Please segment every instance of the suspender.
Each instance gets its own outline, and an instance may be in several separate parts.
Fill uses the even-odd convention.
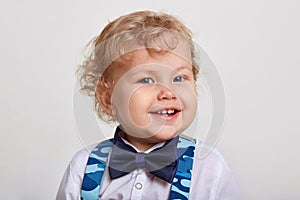
[[[98,144],[92,151],[89,156],[82,184],[81,193],[81,200],[98,200],[99,196],[102,179],[106,166],[107,161],[109,153],[113,144],[111,138],[110,140],[106,140]],[[178,163],[178,168],[174,177],[169,197],[170,200],[177,199],[183,200],[187,200],[189,195],[192,172],[194,153],[195,146],[195,142],[184,138],[180,137],[177,147],[178,155],[179,156]]]

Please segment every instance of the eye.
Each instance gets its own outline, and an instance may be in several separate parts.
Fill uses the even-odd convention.
[[[182,82],[186,79],[182,76],[176,76],[173,80],[173,82]]]
[[[144,78],[138,82],[141,82],[139,83],[146,84],[150,84],[154,83],[154,80],[151,78]]]

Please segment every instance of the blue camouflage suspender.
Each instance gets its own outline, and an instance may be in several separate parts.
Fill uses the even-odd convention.
[[[98,144],[92,151],[88,159],[87,165],[82,184],[81,193],[81,200],[98,200],[99,198],[100,188],[108,157],[110,151],[113,144],[112,139],[110,140],[106,140]],[[183,200],[187,200],[189,195],[191,180],[195,146],[195,142],[181,137],[179,137],[179,141],[177,145],[178,157],[179,155],[178,164],[178,168],[174,177],[169,197],[170,200],[178,199]]]

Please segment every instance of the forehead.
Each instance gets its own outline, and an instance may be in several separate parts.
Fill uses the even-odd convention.
[[[182,69],[187,69],[192,71],[191,57],[186,56],[187,55],[191,55],[189,48],[187,50],[185,57],[179,55],[174,52],[164,51],[157,52],[148,50],[144,48],[145,49],[140,49],[133,52],[127,54],[121,59],[122,61],[118,64],[114,66],[110,66],[113,68],[110,71],[109,75],[115,83],[125,74],[130,71],[137,68],[141,67],[141,70],[151,70],[153,64],[163,65],[174,71],[178,71]],[[159,72],[160,68],[156,67],[152,69]],[[149,65],[149,67],[145,67],[145,65]],[[163,68],[160,69],[163,70]]]
[[[152,64],[152,63],[164,65],[176,68],[183,66],[191,66],[191,58],[187,56],[183,57],[184,56],[179,55],[175,52],[164,51],[156,52],[155,50],[151,51],[151,50],[142,49],[136,51],[132,53],[129,65],[127,65],[127,68],[131,68],[147,64]],[[190,54],[188,51],[186,54]]]
[[[191,63],[179,56],[169,52],[152,53],[145,49],[140,49],[126,55],[125,61],[121,62],[122,63],[117,66],[113,67],[113,73],[110,74],[112,79],[116,82],[120,79],[123,75],[132,70],[137,70],[135,69],[142,68],[139,70],[152,70],[152,69],[159,72],[160,68],[155,67],[155,69],[151,67],[151,65],[156,64],[163,65],[169,67],[169,69],[172,69],[177,70],[184,67],[189,69],[192,70],[192,66]],[[145,67],[145,65],[149,65],[149,67]]]

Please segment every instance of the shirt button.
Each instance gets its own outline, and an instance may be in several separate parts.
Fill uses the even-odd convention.
[[[143,186],[141,183],[137,183],[136,182],[135,187],[137,190],[141,190]]]

